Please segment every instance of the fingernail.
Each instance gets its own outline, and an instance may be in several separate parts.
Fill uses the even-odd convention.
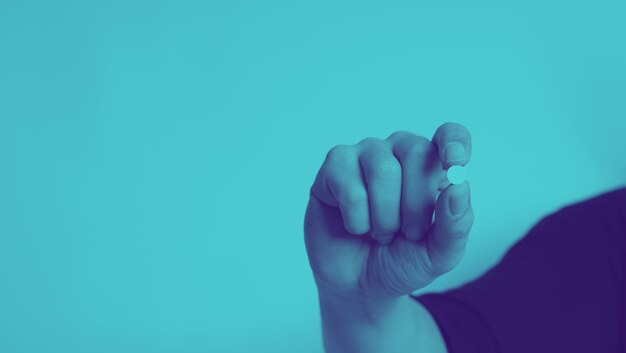
[[[372,237],[381,245],[388,245],[393,239],[393,234],[372,234]]]
[[[451,195],[449,201],[449,206],[451,214],[455,216],[461,214],[467,210],[470,206],[469,199],[469,193],[466,189],[467,187],[465,183],[454,187],[457,189]]]
[[[422,229],[425,227],[420,227],[419,225],[410,223],[412,224],[406,224],[403,228],[403,232],[405,235],[407,239],[414,241],[419,241],[423,236],[423,235],[427,233],[428,229]]]
[[[418,237],[419,231],[418,226],[415,224],[404,224],[402,228],[403,233],[404,233],[408,240],[409,239],[414,239]]]
[[[464,148],[462,144],[458,142],[452,142],[446,146],[446,150],[445,154],[446,162],[449,164],[463,162],[466,160],[466,153]]]

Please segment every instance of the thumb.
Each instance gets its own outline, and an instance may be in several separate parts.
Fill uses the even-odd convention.
[[[435,275],[440,275],[453,269],[460,261],[463,256],[468,236],[474,220],[474,215],[470,199],[470,191],[469,184],[466,180],[464,183],[456,185],[452,184],[443,190],[437,199],[435,210],[435,222],[428,236],[427,241],[428,252],[432,269]]]

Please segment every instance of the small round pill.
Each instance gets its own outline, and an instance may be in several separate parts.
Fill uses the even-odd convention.
[[[459,185],[457,184],[462,184],[466,179],[467,175],[466,171],[464,167],[459,165],[455,165],[450,167],[447,171],[447,178],[450,182],[452,184]]]

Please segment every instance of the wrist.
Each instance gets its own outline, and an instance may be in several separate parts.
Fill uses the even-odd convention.
[[[322,286],[318,286],[320,306],[323,316],[327,316],[331,312],[334,320],[347,320],[365,325],[378,326],[388,319],[402,301],[405,296],[386,298],[375,298],[356,291],[348,292],[341,292],[328,288]]]
[[[325,346],[327,353],[345,352],[373,353],[420,352],[424,351],[433,352],[443,352],[438,349],[431,349],[434,335],[434,324],[428,321],[428,315],[425,308],[407,295],[391,298],[372,298],[364,295],[340,293],[319,289],[319,296]]]

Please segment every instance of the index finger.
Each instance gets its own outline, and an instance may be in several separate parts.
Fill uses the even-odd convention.
[[[455,123],[447,122],[438,127],[434,135],[432,141],[438,148],[439,156],[445,170],[446,169],[453,165],[465,165],[469,162],[471,155],[471,137],[469,131],[462,125]]]

